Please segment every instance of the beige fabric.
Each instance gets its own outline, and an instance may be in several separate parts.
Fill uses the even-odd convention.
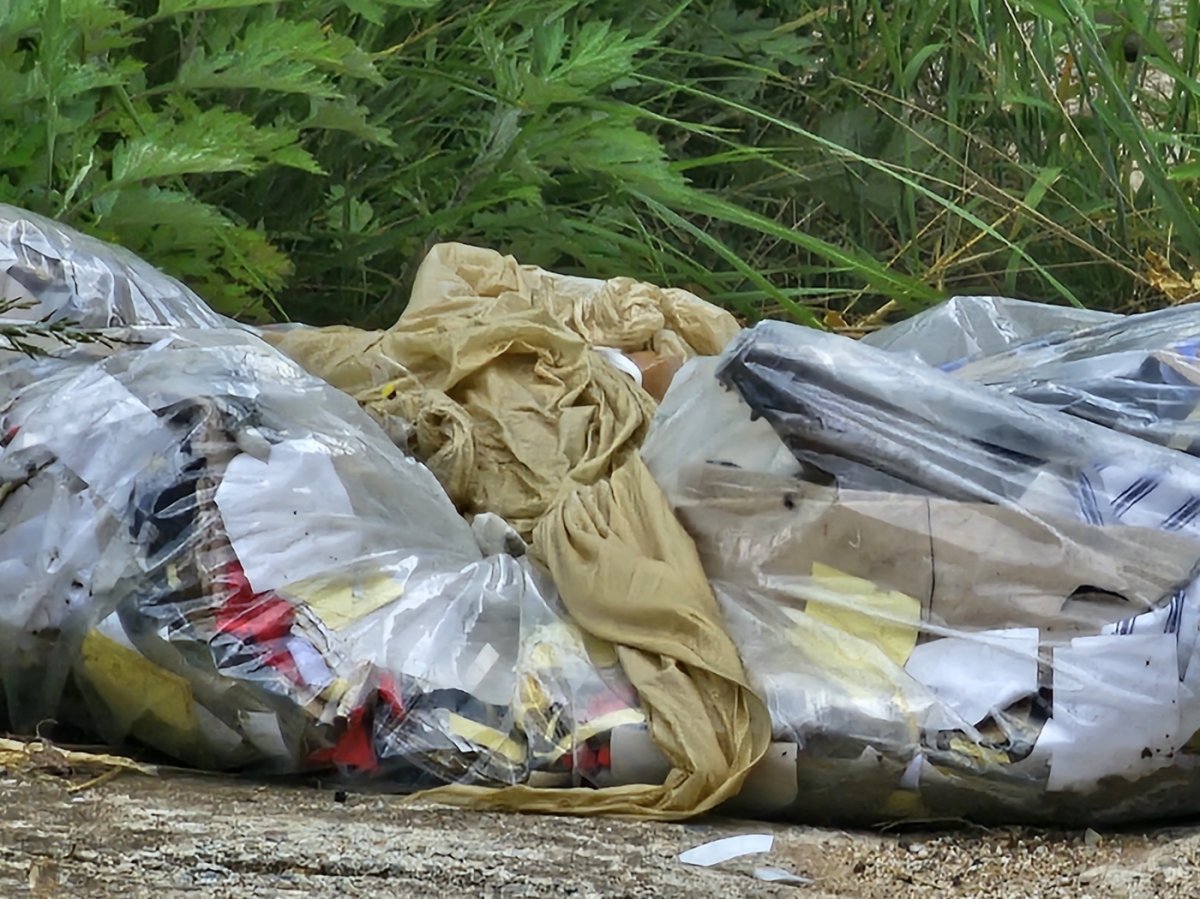
[[[683,291],[664,290],[628,279],[594,281],[546,273],[490,251],[452,243],[434,248],[418,273],[411,303],[393,329],[372,333],[349,328],[299,329],[264,336],[312,372],[359,399],[396,437],[411,422],[413,450],[432,468],[464,515],[492,512],[511,522],[550,569],[573,620],[593,639],[612,646],[645,707],[653,738],[674,767],[662,785],[570,790],[521,787],[498,791],[456,788],[434,791],[437,797],[488,807],[567,813],[623,813],[676,819],[710,809],[731,797],[770,744],[770,720],[765,706],[752,694],[694,548],[637,453],[657,405],[649,394],[592,348],[603,345],[627,352],[661,391],[687,355],[718,353],[739,329],[733,317]]]
[[[491,314],[495,300],[511,311],[514,301],[549,312],[553,318],[590,343],[630,351],[662,348],[702,355],[717,355],[740,328],[731,314],[683,290],[662,288],[629,278],[602,280],[563,275],[524,265],[493,250],[456,243],[435,245],[419,268],[405,317],[431,310],[439,314],[446,302],[464,298],[471,299],[477,317],[486,320]]]
[[[576,489],[538,525],[534,544],[553,575],[572,619],[589,635],[615,645],[620,663],[641,697],[655,742],[674,766],[664,784],[600,789],[541,789],[518,787],[496,791],[455,787],[432,791],[430,798],[464,801],[479,807],[578,814],[627,814],[668,819],[686,817],[712,809],[737,793],[746,776],[766,753],[771,737],[770,713],[748,687],[738,652],[724,629],[718,608],[693,545],[641,460],[635,455],[606,481]]]
[[[1039,627],[1046,636],[1097,633],[1102,625],[1155,608],[1163,596],[1189,580],[1200,545],[1190,537],[1143,528],[1119,526],[1095,526],[1073,520],[1036,517],[1013,508],[908,495],[840,490],[805,483],[786,477],[702,464],[681,470],[675,511],[694,540],[711,580],[745,586],[784,605],[802,609],[814,579],[814,566],[826,566],[920,600],[924,624],[972,631],[1016,626]]]
[[[651,397],[590,347],[597,343],[623,350],[660,353],[668,369],[678,369],[678,353],[718,353],[738,329],[731,315],[685,292],[662,289],[628,279],[592,281],[546,273],[489,250],[448,243],[434,248],[419,270],[411,303],[398,323],[386,332],[369,332],[343,327],[267,332],[264,337],[313,372],[356,398],[395,436],[401,421],[413,424],[413,450],[432,469],[464,515],[492,512],[506,519],[527,539],[538,519],[576,484],[595,484],[640,447],[656,405]],[[646,366],[661,380],[661,367]]]
[[[639,447],[655,409],[652,399],[574,334],[555,323],[543,309],[522,308],[515,300],[496,300],[488,317],[478,317],[472,301],[459,299],[439,309],[407,315],[390,331],[374,334],[347,328],[291,331],[274,337],[274,343],[310,370],[356,398],[383,422],[398,418],[415,424],[415,453],[428,464],[464,515],[492,512],[507,520],[526,538],[539,518],[575,484],[592,483],[606,475]]]

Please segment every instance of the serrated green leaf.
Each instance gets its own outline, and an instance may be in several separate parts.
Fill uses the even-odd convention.
[[[369,57],[347,38],[325,32],[317,21],[296,22],[283,19],[270,19],[250,23],[233,46],[225,50],[210,52],[200,49],[185,59],[171,88],[184,91],[211,90],[251,90],[303,94],[329,100],[340,98],[341,94],[330,75],[334,73],[375,80],[378,75]]]
[[[277,5],[277,0],[160,0],[158,10],[155,18],[159,19],[184,14],[228,10]]]
[[[308,129],[346,132],[363,140],[387,146],[395,146],[390,134],[385,128],[370,121],[371,111],[353,100],[345,99],[332,101],[314,97],[309,117],[303,121],[302,127]]]
[[[189,110],[180,122],[162,116],[151,122],[146,133],[121,142],[113,150],[111,189],[185,175],[233,172],[252,173],[271,163],[300,168],[307,171],[319,171],[315,161],[296,145],[297,134],[292,131],[257,127],[247,116],[219,108],[201,111]]]
[[[441,0],[341,0],[349,11],[376,25],[386,25],[388,11],[392,9],[405,10],[423,10],[432,8],[438,4]]]
[[[556,18],[534,27],[531,48],[531,67],[533,74],[539,77],[549,76],[559,64],[562,59],[567,43],[566,27],[561,18]]]

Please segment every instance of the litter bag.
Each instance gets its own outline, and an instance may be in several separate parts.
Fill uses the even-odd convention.
[[[843,823],[903,817],[1059,822],[1110,821],[1193,812],[1200,807],[1197,629],[1200,625],[1200,528],[1192,508],[1200,505],[1200,460],[852,340],[769,321],[743,333],[720,359],[690,362],[668,393],[641,451],[700,553],[753,687],[769,704],[776,748],[790,746],[796,765],[776,765],[773,814]]]
[[[29,294],[34,303],[50,297],[93,331],[26,327],[26,353],[0,352],[0,542],[0,563],[11,574],[0,600],[0,720],[24,733],[48,717],[117,742],[131,736],[174,759],[210,769],[342,773],[356,786],[408,791],[447,785],[471,804],[551,811],[687,816],[731,796],[769,738],[765,709],[751,694],[694,552],[635,453],[655,405],[633,372],[624,372],[536,304],[569,300],[580,329],[614,303],[643,304],[646,334],[613,342],[634,354],[643,336],[692,354],[736,331],[729,316],[696,300],[634,283],[558,282],[538,271],[503,272],[495,301],[513,314],[480,321],[441,256],[425,272],[443,274],[455,320],[425,309],[395,343],[396,354],[315,353],[335,383],[362,377],[354,398],[313,375],[249,330],[222,322],[189,328],[189,294],[165,291],[148,328],[117,301],[120,290],[149,295],[133,264],[124,285],[73,294],[73,270],[116,271],[121,254],[63,232],[74,245]],[[458,423],[487,437],[459,454],[546,475],[541,463],[578,468],[531,501],[551,558],[537,562],[513,524],[475,502],[468,524],[453,504],[434,474],[461,471],[482,489],[496,465],[426,465],[407,451],[438,450],[436,417],[459,401]],[[472,341],[471,371],[451,372],[449,359],[468,360],[443,333],[452,319]],[[479,252],[463,256],[468,285],[492,291]],[[318,328],[270,331],[312,349]],[[460,391],[441,403],[412,373]],[[571,600],[562,601],[546,570],[569,580]],[[371,403],[401,395],[406,404],[381,411]],[[649,591],[639,608],[627,601],[639,584]],[[491,395],[512,397],[512,408],[491,403]]]
[[[615,663],[596,662],[585,639],[562,612],[552,583],[532,565],[512,532],[484,519],[469,527],[426,467],[398,450],[352,399],[313,377],[252,335],[231,329],[130,329],[101,331],[89,345],[43,347],[43,355],[0,354],[0,566],[4,584],[0,612],[0,713],[14,731],[30,733],[48,718],[118,741],[130,736],[174,759],[207,769],[342,772],[359,785],[407,791],[449,784],[597,786],[612,780],[612,739],[619,730],[630,752],[653,755],[636,695]]]

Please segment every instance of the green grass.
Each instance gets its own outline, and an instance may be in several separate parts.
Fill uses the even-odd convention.
[[[460,240],[491,245],[528,262],[600,276],[628,274],[690,288],[743,314],[855,327],[959,293],[990,292],[1124,310],[1166,301],[1149,260],[1158,254],[1187,279],[1200,264],[1200,127],[1200,0],[1165,3],[1059,0],[933,0],[927,3],[700,0],[667,2],[431,2],[427,0],[11,0],[0,5],[0,198],[124,243],[191,283],[225,312],[382,326],[401,312],[417,262],[434,241]]]

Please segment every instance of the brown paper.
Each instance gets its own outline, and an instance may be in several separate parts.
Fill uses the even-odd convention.
[[[1200,543],[1192,538],[1145,528],[1092,525],[1073,520],[1035,516],[1015,508],[918,496],[845,490],[807,484],[794,479],[708,465],[688,468],[681,476],[677,513],[694,540],[711,579],[747,586],[788,606],[802,608],[817,564],[921,600],[925,625],[974,630],[1019,626],[1040,628],[1046,636],[1094,633],[1105,624],[1158,607],[1163,597],[1188,581],[1200,550]]]

